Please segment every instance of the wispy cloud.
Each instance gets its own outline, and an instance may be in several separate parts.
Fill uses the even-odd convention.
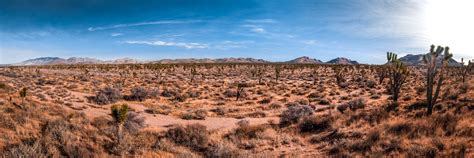
[[[254,41],[224,41],[222,42],[221,42],[212,46],[212,48],[218,49],[221,50],[227,50],[237,48],[242,48],[247,47],[248,44],[254,43]]]
[[[248,19],[246,20],[245,21],[245,22],[252,23],[277,23],[277,21],[272,19]]]
[[[111,33],[110,36],[115,37],[124,35],[125,34],[119,33]]]
[[[262,26],[258,25],[251,25],[245,24],[247,25],[242,25],[240,26],[250,28],[250,31],[256,33],[266,33],[266,31]]]
[[[90,27],[89,26],[88,31],[92,31],[105,30],[118,28],[129,27],[140,26],[149,25],[153,25],[172,24],[184,24],[201,22],[201,20],[173,20],[169,21],[159,21],[143,22],[137,23],[119,24],[111,26],[97,27]]]
[[[301,42],[305,44],[308,45],[316,45],[319,43],[315,40],[305,40]]]
[[[257,33],[266,33],[265,29],[261,28],[252,28],[251,31]]]
[[[157,40],[155,41],[126,41],[122,43],[131,44],[139,44],[143,45],[160,46],[167,46],[180,47],[188,49],[202,49],[210,47],[206,44],[196,43],[175,42],[168,42]]]

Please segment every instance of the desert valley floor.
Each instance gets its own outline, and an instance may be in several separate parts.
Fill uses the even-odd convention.
[[[112,157],[117,156],[172,157],[282,157],[371,156],[437,157],[441,156],[474,157],[474,101],[473,80],[468,76],[465,82],[453,71],[447,73],[432,115],[426,116],[424,76],[425,69],[417,67],[410,67],[411,72],[401,89],[398,102],[394,104],[387,88],[390,79],[383,76],[383,66],[357,65],[231,64],[126,64],[122,65],[74,65],[27,67],[0,67],[0,152],[5,156],[48,157]],[[126,120],[121,124],[111,116],[111,107],[129,106]],[[20,93],[22,89],[26,92],[24,96]]]

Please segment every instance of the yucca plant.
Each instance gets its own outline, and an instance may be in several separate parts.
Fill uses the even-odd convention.
[[[387,52],[388,69],[388,73],[390,80],[389,85],[390,91],[392,95],[392,99],[395,103],[398,100],[401,87],[405,83],[406,79],[409,74],[409,70],[407,66],[406,66],[397,58],[397,54],[391,52]]]
[[[427,69],[426,82],[427,89],[426,92],[428,108],[427,115],[431,115],[432,113],[433,106],[435,105],[442,83],[444,79],[444,72],[448,64],[449,59],[451,59],[453,55],[449,52],[449,47],[444,47],[438,46],[435,51],[435,46],[431,44],[430,53],[427,54],[423,56],[423,60],[426,65]],[[441,64],[441,66],[438,66],[437,60],[439,56],[439,55],[444,52],[443,57]],[[438,75],[438,80],[437,82],[436,89],[434,89],[434,84],[436,75],[437,77]]]
[[[127,104],[123,104],[121,105],[113,105],[111,108],[111,115],[114,121],[114,123],[116,127],[116,132],[117,144],[120,144],[122,140],[123,136],[123,128],[125,123],[127,119],[129,108]]]

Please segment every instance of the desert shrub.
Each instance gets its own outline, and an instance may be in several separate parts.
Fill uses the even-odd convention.
[[[207,115],[207,111],[204,109],[200,109],[192,111],[186,113],[181,116],[182,119],[189,120],[193,120],[191,119],[198,120],[205,120],[205,119]]]
[[[370,98],[373,99],[379,99],[381,96],[378,94],[373,94],[373,96],[372,94]]]
[[[239,127],[237,127],[231,135],[238,139],[238,140],[247,139],[253,139],[258,138],[259,134],[265,131],[268,127],[268,125],[249,125],[249,123],[246,119],[245,121],[238,122]]]
[[[436,148],[429,146],[414,145],[410,147],[409,146],[407,153],[407,157],[424,157],[433,158],[437,156],[438,154],[438,150]]]
[[[196,98],[200,96],[201,95],[201,91],[193,90],[188,91],[186,92],[187,96],[188,96],[192,98]]]
[[[392,124],[392,125],[388,127],[388,132],[396,135],[400,135],[407,134],[412,131],[413,128],[413,124],[408,122],[397,122],[399,123]]]
[[[339,112],[344,113],[344,111],[350,106],[347,104],[340,104],[342,105],[338,105],[336,108]]]
[[[206,126],[199,124],[190,124],[185,127],[181,126],[178,126],[174,128],[170,129],[166,132],[166,137],[168,138],[177,144],[186,146],[192,148],[192,149],[197,151],[201,151],[207,147],[209,139],[209,134],[206,128]]]
[[[257,102],[260,104],[267,104],[271,102],[272,98],[270,97],[268,97],[263,99]]]
[[[131,89],[131,95],[129,97],[130,100],[133,100],[144,101],[147,97],[149,95],[147,90],[145,88],[141,87],[135,87]]]
[[[189,97],[188,96],[186,93],[184,94],[179,93],[175,95],[173,99],[173,100],[178,102],[182,102],[187,101],[185,100]]]
[[[380,139],[380,133],[377,131],[371,131],[366,135],[365,139],[353,142],[353,143],[348,146],[349,150],[352,152],[356,152],[365,153],[371,151],[372,146],[375,146],[376,144]]]
[[[398,111],[398,102],[391,102],[387,103],[384,107],[385,111],[387,112],[396,111],[394,112]]]
[[[397,139],[391,139],[390,141],[386,142],[382,142],[381,145],[380,145],[384,153],[385,154],[389,154],[393,152],[396,152],[402,150],[401,143],[401,141]]]
[[[97,92],[95,98],[94,96],[94,100],[97,104],[102,105],[114,103],[118,101],[122,96],[120,91],[114,88],[110,87],[105,87],[107,88],[101,89]]]
[[[44,153],[43,155],[41,144],[37,142],[33,142],[35,143],[22,143],[9,149],[8,150],[8,151],[1,155],[0,156],[3,157],[13,157],[20,158],[39,157],[47,157]]]
[[[163,97],[173,97],[179,94],[179,92],[177,90],[173,89],[164,89],[161,94]]]
[[[285,126],[287,126],[298,122],[301,118],[312,115],[313,114],[313,110],[310,106],[304,105],[299,105],[297,106],[289,106],[287,110],[283,111],[280,117],[280,125]]]
[[[471,86],[467,83],[464,83],[459,86],[459,91],[457,91],[461,94],[466,94],[468,91],[470,87]]]
[[[220,143],[213,144],[208,147],[204,153],[205,157],[212,158],[232,158],[243,157],[243,153],[231,143],[223,142],[218,142]]]
[[[224,92],[224,96],[228,97],[229,98],[236,97],[237,95],[237,91],[229,89],[228,89]]]
[[[345,113],[343,112],[348,108],[352,110],[352,111],[356,111],[356,110],[365,108],[366,104],[366,101],[365,100],[361,98],[356,98],[358,99],[354,99],[346,103],[342,104],[337,107],[337,110],[341,112],[341,113]]]
[[[370,88],[374,88],[376,84],[376,82],[372,80],[368,80],[366,83],[366,86]]]
[[[422,109],[427,107],[429,105],[424,101],[419,101],[417,102],[416,102],[406,107],[406,110],[410,111]]]
[[[267,116],[267,114],[263,111],[257,111],[255,112],[254,112],[247,114],[248,117],[255,118],[263,118]]]
[[[324,105],[329,105],[330,103],[331,102],[327,99],[324,98],[320,100],[319,103],[319,104]]]
[[[458,122],[459,118],[449,113],[445,114],[434,116],[433,120],[431,121],[433,129],[438,128],[440,128],[444,130],[446,134],[446,135],[450,135],[454,133]]]
[[[349,108],[353,111],[356,111],[357,109],[361,109],[365,108],[366,104],[366,101],[362,98],[356,98],[358,99],[354,99],[350,101],[347,103]]]
[[[217,115],[221,115],[221,116],[226,114],[227,110],[225,108],[221,107],[217,107],[217,108],[210,110],[213,112],[217,114]]]
[[[426,92],[426,90],[425,86],[418,86],[416,87],[415,88],[416,94],[419,95],[424,94],[422,93]]]
[[[0,89],[6,89],[7,87],[7,85],[5,83],[1,82],[0,83]]]
[[[124,125],[125,129],[129,132],[133,134],[137,133],[139,130],[146,126],[145,122],[143,117],[139,117],[138,113],[130,111],[127,115],[127,119]]]
[[[277,103],[274,103],[270,104],[269,108],[272,109],[279,109],[283,106],[281,104]]]
[[[151,88],[148,92],[148,96],[154,98],[159,96],[160,95],[159,90],[158,88]]]
[[[305,117],[298,126],[299,126],[300,132],[306,133],[307,132],[315,133],[319,133],[323,131],[331,128],[332,118],[329,116],[315,117],[317,116],[307,116],[309,117]]]

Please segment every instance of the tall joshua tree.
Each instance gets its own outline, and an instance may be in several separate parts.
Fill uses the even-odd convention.
[[[461,58],[461,65],[462,63],[460,70],[461,68],[461,72],[462,82],[465,83],[467,77],[470,72],[471,70],[472,72],[473,63],[469,60],[468,59],[468,63],[467,67],[465,64],[464,66],[464,60],[465,59]]]
[[[275,83],[278,83],[279,77],[280,77],[281,67],[280,65],[275,65],[275,71],[274,69],[275,73]]]
[[[111,107],[111,114],[113,118],[116,129],[117,144],[119,144],[122,142],[123,136],[123,128],[125,123],[127,119],[129,108],[127,104],[123,104],[121,105],[115,105]]]
[[[391,52],[387,52],[388,68],[388,74],[390,79],[389,86],[393,101],[396,102],[398,100],[401,87],[406,80],[407,76],[409,75],[409,71],[407,67],[398,59],[397,58],[397,54]]]
[[[427,67],[426,83],[427,89],[426,93],[427,99],[428,108],[427,115],[431,115],[432,113],[432,109],[436,102],[444,77],[444,72],[448,64],[449,59],[451,59],[453,55],[449,52],[449,47],[444,47],[438,46],[435,51],[435,46],[431,44],[430,53],[427,54],[423,56],[423,60]],[[438,56],[444,51],[443,58],[441,64],[441,66],[438,66],[437,60]],[[438,80],[436,86],[436,90],[434,86],[435,77],[438,76]]]
[[[19,91],[19,94],[22,99],[22,106],[24,103],[24,101],[27,95],[27,89],[28,88],[24,87]]]

